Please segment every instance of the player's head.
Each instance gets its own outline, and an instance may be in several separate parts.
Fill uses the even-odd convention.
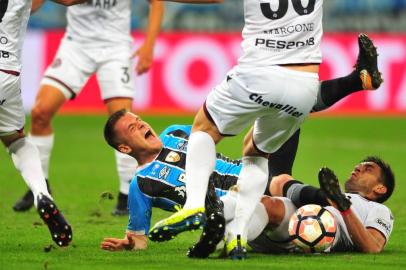
[[[132,156],[138,160],[139,162],[151,155],[159,153],[162,148],[162,143],[160,139],[148,123],[144,121],[138,116],[124,109],[111,114],[105,125],[104,134],[105,139],[109,145],[121,152]]]
[[[388,199],[392,194],[394,189],[395,183],[395,179],[394,174],[390,166],[380,158],[374,156],[370,156],[361,161],[354,169],[351,174],[350,178],[346,181],[345,186],[346,192],[351,192],[358,193],[363,196],[371,200],[382,203]]]

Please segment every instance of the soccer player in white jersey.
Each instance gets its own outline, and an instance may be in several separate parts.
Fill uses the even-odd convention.
[[[189,220],[204,212],[204,199],[206,195],[209,176],[213,170],[215,162],[215,146],[224,136],[237,135],[245,128],[253,125],[244,140],[243,153],[243,168],[239,177],[239,189],[235,217],[226,238],[228,255],[232,258],[243,259],[246,253],[245,249],[247,237],[247,224],[266,187],[268,174],[267,158],[281,146],[300,126],[315,104],[318,92],[318,72],[321,59],[320,45],[322,34],[322,10],[323,0],[308,1],[307,6],[300,1],[290,0],[271,1],[244,0],[245,22],[242,45],[243,53],[238,61],[238,65],[227,74],[227,78],[208,95],[205,103],[196,115],[187,151],[186,176],[187,201],[183,209],[170,217],[157,223],[152,229],[154,231],[167,230],[168,226],[187,226]],[[179,0],[174,2],[199,3],[219,3],[223,0]]]
[[[338,225],[337,232],[331,251],[356,251],[370,253],[377,253],[383,250],[393,229],[394,218],[389,208],[382,204],[392,195],[395,184],[394,174],[389,165],[380,158],[371,156],[364,159],[354,169],[345,184],[345,195],[341,192],[338,180],[334,173],[329,168],[323,168],[319,174],[320,189],[303,184],[295,180],[289,175],[281,175],[275,178],[270,187],[275,195],[285,195],[289,198],[272,197],[264,197],[262,200],[274,229],[267,229],[250,244],[256,251],[272,252],[291,249],[292,245],[286,242],[282,244],[280,240],[288,239],[287,229],[289,218],[298,207],[310,203],[315,203],[325,206],[335,217]]]
[[[21,67],[21,50],[31,9],[32,0],[0,0],[0,138],[2,142],[6,147],[12,158],[14,165],[20,172],[24,180],[34,194],[34,203],[40,216],[48,226],[53,240],[60,246],[67,246],[72,239],[72,231],[70,226],[57,208],[51,196],[48,191],[44,176],[41,169],[41,164],[39,154],[37,149],[25,136],[23,131],[25,123],[25,115],[22,102],[20,85],[21,81],[20,77]],[[54,1],[66,5],[71,5],[80,2],[80,0],[56,0]]]
[[[53,117],[64,103],[75,98],[92,74],[96,73],[101,93],[109,115],[121,109],[131,110],[134,95],[132,61],[132,56],[138,56],[138,62],[135,68],[137,73],[141,74],[147,71],[152,63],[154,44],[159,31],[164,9],[163,3],[157,0],[151,0],[147,33],[144,44],[133,54],[132,49],[132,39],[130,31],[131,0],[123,0],[117,1],[109,0],[107,1],[89,1],[85,4],[69,7],[67,11],[67,25],[66,32],[53,62],[46,71],[42,80],[31,115],[31,127],[29,139],[39,150],[44,174],[47,179],[51,152],[54,144],[54,133],[51,123]],[[135,159],[116,151],[116,163],[120,181],[120,189],[117,206],[113,211],[113,215],[126,215],[129,183],[135,171],[137,164]],[[29,190],[21,200],[16,203],[14,207],[15,211],[23,211],[29,209],[32,205],[32,195]],[[34,0],[37,9],[44,0]]]
[[[288,230],[289,219],[298,207],[308,204],[318,204],[323,206],[331,212],[337,221],[337,232],[330,252],[336,252],[343,251],[348,252],[355,251],[367,253],[378,253],[382,251],[387,243],[393,228],[394,218],[389,208],[383,204],[392,195],[395,185],[394,173],[388,164],[378,157],[372,156],[364,159],[355,167],[345,184],[345,193],[341,192],[338,179],[330,169],[326,168],[321,169],[319,173],[320,189],[309,185],[305,185],[286,174],[275,177],[272,181],[270,187],[273,196],[263,196],[260,203],[256,206],[248,226],[247,240],[254,251],[265,253],[282,253],[299,251],[291,241]],[[214,236],[216,231],[225,232],[221,227],[206,228],[198,243],[191,248],[188,255],[192,257],[204,258],[208,256],[206,249],[213,247],[212,238],[206,236],[209,231]],[[221,198],[224,204],[224,215],[228,224],[232,224],[238,191],[232,191]],[[226,229],[230,229],[227,224]]]

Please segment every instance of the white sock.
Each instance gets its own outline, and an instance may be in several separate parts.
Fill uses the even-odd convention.
[[[31,143],[35,145],[39,152],[39,155],[44,176],[48,179],[49,177],[49,167],[51,152],[53,148],[54,142],[54,134],[52,134],[44,136],[40,136],[29,134],[28,139]]]
[[[117,170],[119,177],[120,185],[119,189],[120,193],[122,193],[126,195],[128,195],[130,183],[135,174],[138,164],[137,160],[130,156],[126,154],[124,154],[118,151],[115,151],[115,154]]]
[[[269,221],[268,215],[264,205],[262,203],[258,203],[256,208],[255,209],[253,214],[250,219],[248,224],[247,241],[251,241],[255,239],[260,235],[267,225],[268,225]]]
[[[10,146],[9,144],[8,150],[12,157],[15,166],[20,172],[24,180],[33,193],[35,206],[36,204],[36,198],[39,193],[42,193],[48,197],[52,199],[48,191],[46,183],[45,178],[42,171],[41,166],[38,149],[28,140],[25,138],[21,138],[13,142]]]
[[[235,211],[237,196],[237,192],[233,191],[229,191],[227,194],[221,197],[220,198],[220,199],[223,203],[224,209],[223,207],[224,217],[227,223],[233,220],[235,215]]]
[[[268,224],[269,220],[267,212],[264,205],[262,203],[258,203],[255,209],[253,214],[250,219],[248,224],[247,241],[251,241],[258,237]],[[224,207],[224,216],[227,223],[228,223],[226,227],[227,231],[231,233],[232,231],[237,229],[237,222],[233,221],[235,214],[237,196],[237,192],[230,191],[225,195],[220,198],[223,203]]]
[[[231,235],[229,235],[228,240],[230,241],[235,238],[238,234],[241,235],[242,239],[247,239],[248,228],[248,224],[254,211],[264,192],[266,187],[268,176],[268,159],[261,157],[243,157],[243,166],[240,173],[238,181],[239,192],[238,192],[236,205],[235,218],[236,226],[230,231]]]
[[[211,175],[215,167],[216,155],[215,143],[209,134],[205,132],[198,131],[191,134],[189,138],[187,152],[185,172],[186,172],[186,189],[187,199],[183,209],[192,209],[200,207],[204,207],[208,184],[210,175]]]

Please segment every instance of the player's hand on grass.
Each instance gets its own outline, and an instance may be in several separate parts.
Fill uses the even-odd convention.
[[[147,44],[144,44],[134,52],[133,57],[137,57],[138,59],[137,65],[136,65],[135,69],[137,74],[140,75],[148,71],[150,68],[152,64],[153,58],[153,46],[151,46]]]
[[[105,250],[112,251],[130,250],[134,249],[135,246],[135,242],[131,234],[127,233],[125,238],[124,239],[112,238],[105,238],[101,244],[101,248]]]

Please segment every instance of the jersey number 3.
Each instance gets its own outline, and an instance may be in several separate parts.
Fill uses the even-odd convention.
[[[289,2],[290,1],[292,1],[293,6],[298,15],[302,16],[303,15],[307,15],[313,12],[315,7],[315,4],[316,0],[309,0],[308,3],[307,7],[303,7],[302,0],[279,0],[279,5],[278,10],[275,11],[271,9],[271,4],[269,3],[260,3],[261,10],[264,16],[268,18],[268,19],[275,20],[279,19],[285,16],[288,10]]]
[[[6,11],[7,11],[8,4],[9,0],[0,0],[0,23],[1,23]]]

